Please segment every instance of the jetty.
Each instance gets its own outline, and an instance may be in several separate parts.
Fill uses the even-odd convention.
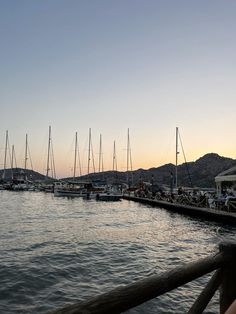
[[[225,223],[229,224],[236,225],[236,213],[234,212],[223,211],[223,210],[187,205],[182,204],[174,203],[167,201],[160,200],[148,198],[138,197],[126,194],[122,197],[127,200],[138,202],[156,207],[162,208],[181,214],[198,218],[206,219],[207,220]]]

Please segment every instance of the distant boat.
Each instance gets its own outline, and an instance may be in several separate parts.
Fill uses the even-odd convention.
[[[84,184],[73,181],[74,182],[68,182],[64,183],[60,182],[56,182],[54,186],[54,196],[61,196],[66,197],[64,196],[73,197],[82,197],[87,194],[87,190]]]
[[[101,201],[120,201],[122,197],[123,196],[121,190],[122,192],[121,186],[113,183],[114,184],[108,185],[107,184],[105,190],[99,193],[97,193],[96,198],[96,200]],[[115,142],[114,140],[113,149],[113,168],[112,166],[113,173],[116,172],[117,174],[117,164],[116,151],[116,147]]]
[[[30,190],[31,191],[35,190],[35,187],[33,183],[29,181],[29,179],[27,177],[27,160],[30,159],[31,165],[31,169],[33,170],[32,162],[29,150],[28,140],[28,136],[26,133],[25,152],[24,169],[25,170],[21,169],[18,171],[17,172],[16,158],[15,154],[14,145],[12,147],[11,167],[12,169],[12,184],[11,186],[12,190],[17,191],[26,191]],[[14,173],[13,168],[13,162],[15,159],[15,164],[16,168],[15,169],[16,173]],[[29,154],[29,158],[28,156]]]
[[[120,201],[122,199],[123,195],[120,188],[118,186],[114,185],[110,186],[109,186],[106,191],[102,192],[103,193],[98,193],[96,197],[96,200],[101,201]]]
[[[98,186],[91,183],[86,182],[82,182],[71,181],[67,182],[56,182],[54,186],[54,195],[57,196],[79,197],[83,197],[88,199],[92,198],[96,198],[97,194],[105,191],[105,187],[103,186]]]
[[[78,158],[79,165],[80,174],[79,172],[80,177],[82,174],[81,168],[80,155],[78,145],[78,137],[77,132],[76,130],[75,137],[75,146],[74,161],[73,176],[73,177],[74,182],[76,177],[77,161]]]

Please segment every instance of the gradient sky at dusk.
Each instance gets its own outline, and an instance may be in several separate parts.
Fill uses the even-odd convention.
[[[5,131],[9,131],[10,144],[15,146],[18,166],[23,166],[25,136],[28,132],[30,148],[34,169],[45,174],[48,128],[51,124],[56,168],[58,177],[72,175],[74,137],[77,130],[83,170],[86,174],[88,146],[88,129],[92,128],[92,138],[95,161],[97,164],[99,148],[99,134],[103,136],[103,152],[105,170],[112,170],[113,143],[115,139],[118,169],[124,172],[126,164],[127,129],[130,129],[133,168],[148,168],[175,161],[175,126],[179,127],[187,161],[194,161],[206,153],[213,152],[236,159],[235,124],[236,112],[236,1],[203,0],[197,1],[183,0],[101,0],[97,1],[63,0],[36,1],[28,0],[0,0],[0,98],[1,114],[0,139],[1,167],[3,167]],[[184,159],[180,153],[180,162]]]

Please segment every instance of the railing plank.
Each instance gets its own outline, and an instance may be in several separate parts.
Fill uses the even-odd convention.
[[[205,309],[213,296],[220,285],[222,280],[222,270],[220,269],[216,271],[209,281],[204,289],[196,300],[193,305],[188,312],[188,314],[202,314]]]
[[[206,274],[222,266],[224,262],[224,256],[221,252],[217,254],[194,262],[192,262],[161,274],[152,276],[126,286],[119,287],[109,292],[100,295],[83,302],[77,303],[52,312],[54,314],[83,314],[100,314],[121,313],[127,310],[163,294]]]

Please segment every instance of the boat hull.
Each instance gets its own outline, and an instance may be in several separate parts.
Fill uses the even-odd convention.
[[[120,194],[106,194],[100,193],[102,194],[97,194],[96,199],[96,200],[101,201],[120,201],[122,199],[122,195]]]

